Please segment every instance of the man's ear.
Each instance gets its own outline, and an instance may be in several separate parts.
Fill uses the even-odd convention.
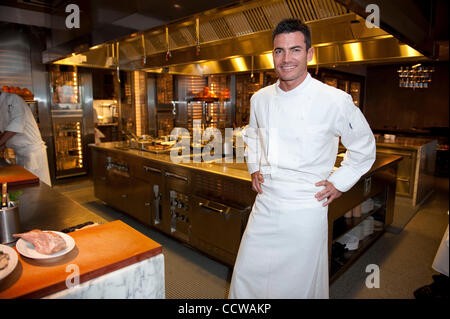
[[[312,60],[314,56],[314,47],[310,47],[308,50],[307,55],[307,62],[313,61]]]

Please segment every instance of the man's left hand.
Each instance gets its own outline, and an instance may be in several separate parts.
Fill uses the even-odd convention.
[[[325,186],[325,189],[321,190],[320,192],[316,193],[315,197],[316,197],[318,201],[321,201],[326,198],[327,200],[322,206],[324,207],[328,205],[335,199],[341,196],[342,194],[343,193],[336,189],[332,183],[326,180],[322,181],[318,182],[314,185],[317,186]]]

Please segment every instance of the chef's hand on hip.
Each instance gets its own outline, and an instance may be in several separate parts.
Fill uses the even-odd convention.
[[[318,201],[322,201],[323,199],[327,199],[327,200],[322,206],[324,207],[328,205],[334,200],[342,195],[342,194],[343,193],[336,189],[332,183],[326,180],[325,180],[318,182],[314,185],[317,186],[322,186],[326,187],[315,195]]]
[[[252,182],[252,189],[260,194],[262,194],[261,182],[262,183],[264,183],[264,179],[262,175],[259,171],[258,171],[251,174]]]

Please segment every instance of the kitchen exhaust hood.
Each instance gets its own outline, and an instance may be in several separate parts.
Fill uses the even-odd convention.
[[[274,27],[281,20],[288,17],[301,18],[312,30],[312,45],[316,48],[311,66],[329,66],[338,65],[419,61],[432,61],[414,49],[380,28],[367,28],[364,19],[335,0],[277,0],[275,1],[252,1],[240,2],[221,11],[212,10],[169,24],[133,34],[107,43],[102,44],[53,62],[57,64],[64,64],[98,68],[119,68],[123,70],[138,70],[150,72],[165,72],[177,74],[187,74],[204,75],[222,73],[272,69],[273,63],[271,54],[272,46],[271,34]]]

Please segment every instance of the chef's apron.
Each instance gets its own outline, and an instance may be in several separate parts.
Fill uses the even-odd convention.
[[[31,145],[18,149],[14,149],[16,156],[16,164],[22,166],[35,175],[43,182],[51,187],[51,181],[49,171],[47,154],[46,150],[46,146],[43,142],[36,145]]]
[[[323,202],[318,202],[314,195],[323,188],[314,186],[307,182],[302,173],[284,170],[278,170],[270,175],[263,175],[265,182],[261,184],[262,194],[257,194],[240,246],[232,277],[229,298],[328,298],[329,293],[328,272],[328,228],[327,207],[322,207]]]

